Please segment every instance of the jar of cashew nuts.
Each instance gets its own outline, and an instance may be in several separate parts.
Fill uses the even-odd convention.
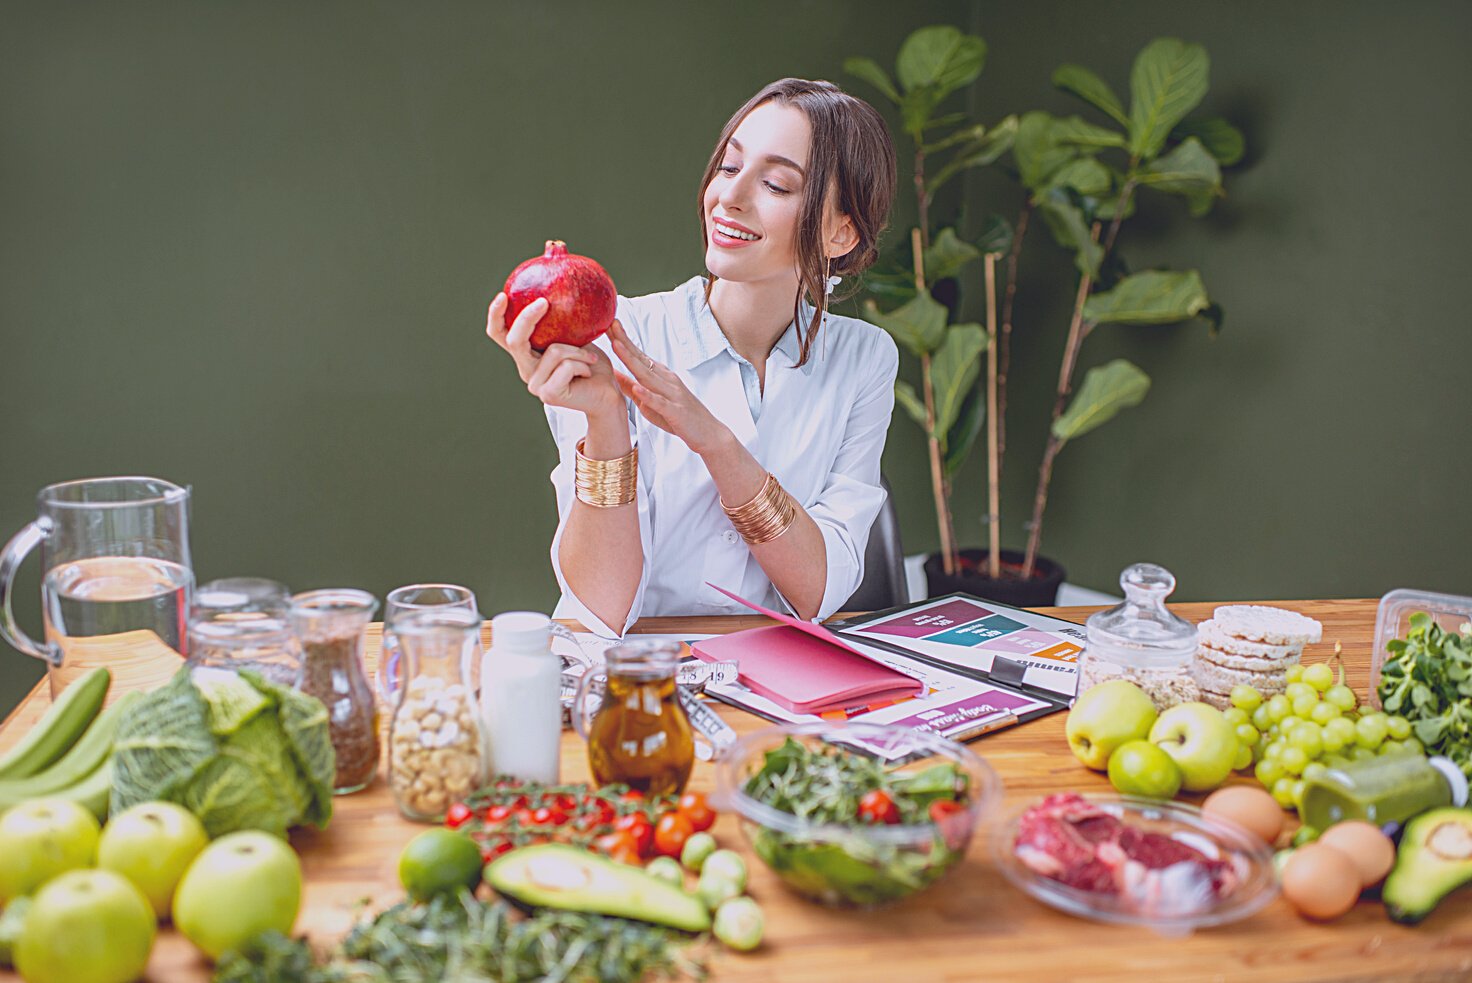
[[[389,784],[401,813],[411,820],[441,822],[450,805],[462,799],[483,782],[483,744],[470,677],[471,667],[479,663],[481,615],[461,609],[434,608],[408,613],[396,623],[404,675],[389,730]]]

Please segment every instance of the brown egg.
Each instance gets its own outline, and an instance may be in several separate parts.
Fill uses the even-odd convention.
[[[1330,827],[1321,834],[1316,842],[1336,848],[1345,854],[1355,863],[1360,875],[1362,887],[1369,887],[1377,883],[1388,874],[1395,861],[1396,851],[1392,842],[1379,828],[1368,822],[1354,820],[1339,823]]]
[[[1269,844],[1273,843],[1282,831],[1286,814],[1268,792],[1257,786],[1235,785],[1219,789],[1206,798],[1202,806],[1203,812],[1208,816],[1225,819],[1240,825]]]
[[[1285,898],[1301,916],[1317,920],[1331,920],[1342,915],[1352,908],[1361,891],[1361,879],[1354,861],[1336,848],[1316,842],[1298,849],[1289,859],[1282,872],[1282,891]]]

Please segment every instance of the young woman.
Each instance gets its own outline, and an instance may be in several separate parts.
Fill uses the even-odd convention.
[[[505,325],[506,296],[499,293],[489,307],[487,335],[511,354],[529,391],[543,402],[561,459],[552,474],[560,518],[550,553],[562,595],[556,615],[576,618],[599,635],[622,635],[639,616],[747,612],[709,584],[807,619],[828,617],[858,588],[869,530],[883,502],[879,462],[891,416],[898,355],[892,339],[867,321],[827,313],[833,282],[872,266],[895,192],[896,160],[886,125],[874,108],[828,82],[785,79],[766,86],[734,114],[721,133],[700,187],[700,223],[707,276],[696,276],[670,291],[619,300],[609,335],[581,348],[555,344],[539,355],[529,347],[529,336],[548,305],[539,300]]]

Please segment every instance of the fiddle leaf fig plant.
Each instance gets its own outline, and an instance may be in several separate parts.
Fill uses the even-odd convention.
[[[870,84],[898,108],[903,130],[912,143],[918,223],[910,238],[908,262],[894,254],[865,277],[870,296],[864,307],[865,316],[891,334],[899,345],[921,363],[920,391],[904,381],[896,383],[896,401],[925,433],[944,569],[950,574],[959,567],[951,507],[951,480],[977,440],[984,414],[976,383],[990,334],[977,323],[951,323],[951,310],[931,293],[935,285],[959,277],[968,266],[1009,246],[1011,230],[1003,223],[991,223],[977,242],[966,241],[949,225],[932,232],[930,213],[938,190],[967,170],[992,164],[1011,149],[1018,125],[1017,117],[1008,117],[991,127],[969,121],[967,113],[936,114],[948,97],[974,83],[984,67],[987,47],[983,39],[947,25],[921,27],[904,40],[897,54],[893,77],[871,58],[853,57],[843,63],[846,72]]]

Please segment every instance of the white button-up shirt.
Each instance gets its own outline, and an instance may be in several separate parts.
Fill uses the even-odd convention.
[[[883,330],[863,320],[829,313],[805,365],[794,368],[799,355],[798,330],[791,324],[768,357],[763,392],[754,367],[732,349],[704,298],[705,277],[696,276],[670,291],[617,300],[617,317],[638,348],[671,369],[815,520],[825,543],[827,578],[817,618],[828,618],[858,588],[870,529],[884,501],[879,465],[893,408],[898,355],[894,342]],[[794,610],[777,590],[727,518],[704,462],[679,439],[647,421],[629,402],[630,435],[639,452],[637,505],[644,562],[637,591],[624,626],[606,626],[570,589],[559,562],[560,542],[574,498],[575,447],[587,430],[583,413],[547,406],[547,418],[560,455],[552,475],[560,522],[551,546],[552,563],[562,595],[554,615],[578,619],[587,629],[608,637],[624,634],[639,616],[750,613],[706,584],[712,583],[770,607]],[[596,342],[619,365],[605,336]],[[811,318],[812,306],[804,304],[802,325]]]

